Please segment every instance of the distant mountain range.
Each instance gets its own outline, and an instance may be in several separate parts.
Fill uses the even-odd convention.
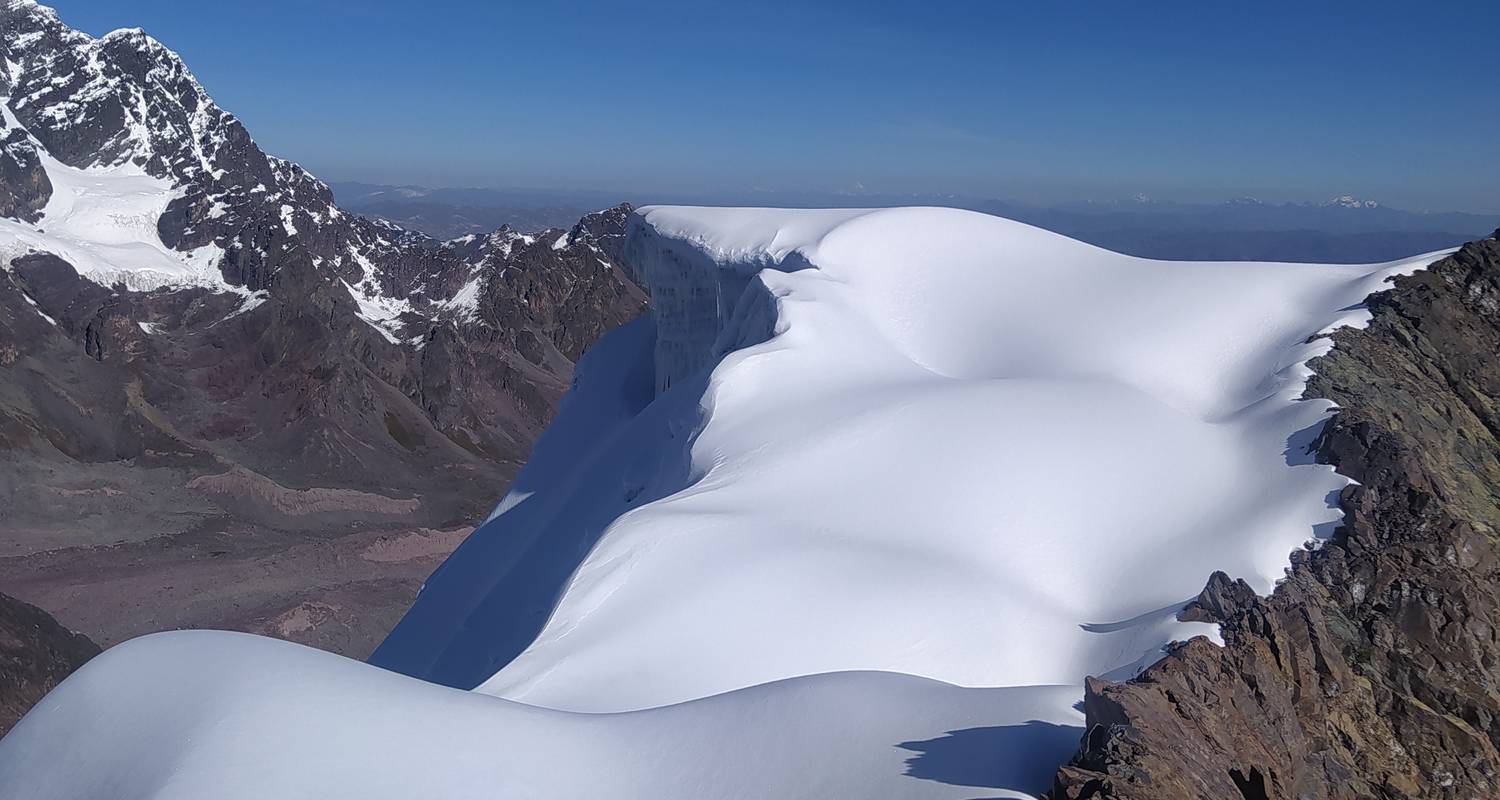
[[[341,207],[443,240],[492,231],[506,225],[518,230],[534,230],[569,226],[591,210],[612,206],[620,202],[618,197],[595,193],[566,194],[519,190],[468,189],[436,189],[414,186],[397,186],[349,182],[330,182],[330,186]]]
[[[975,210],[1022,221],[1113,250],[1143,257],[1183,260],[1258,260],[1358,263],[1384,261],[1450,247],[1490,234],[1498,221],[1492,216],[1459,212],[1425,213],[1392,208],[1373,200],[1342,196],[1319,202],[1270,203],[1248,198],[1208,204],[1166,202],[1140,197],[1124,201],[1074,202],[1045,207],[1018,204],[990,198],[942,194],[816,193],[771,192],[719,196],[679,194],[621,197],[599,192],[550,192],[538,190],[452,189],[337,182],[329,184],[343,207],[442,239],[488,230],[507,224],[520,229],[565,225],[590,210],[619,202],[798,207],[878,207],[934,205]]]

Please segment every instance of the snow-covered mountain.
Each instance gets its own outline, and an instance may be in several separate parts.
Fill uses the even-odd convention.
[[[105,644],[154,628],[214,625],[277,631],[349,653],[367,654],[432,566],[420,560],[334,578],[328,565],[371,564],[350,533],[417,536],[416,552],[438,553],[514,474],[571,381],[572,363],[599,335],[643,311],[645,294],[615,262],[628,207],[592,213],[570,228],[524,234],[508,228],[447,243],[340,210],[326,186],[297,165],[263,153],[237,118],[218,107],[175,53],[138,29],[94,37],[70,29],[53,10],[26,0],[0,0],[0,387],[0,528],[9,533],[0,582]],[[205,549],[235,574],[203,574],[208,559],[175,558],[193,547],[148,542],[223,536]],[[284,560],[263,580],[259,560],[312,541],[334,552]],[[74,547],[77,575],[48,575],[47,552]],[[154,585],[115,570],[137,560],[167,570]],[[101,598],[138,605],[138,614],[111,614]],[[288,579],[297,570],[325,574]]]
[[[655,706],[802,675],[857,669],[901,672],[967,686],[1078,684],[1087,675],[1121,675],[1155,659],[1166,641],[1201,632],[1174,619],[1215,568],[1251,578],[1268,591],[1293,549],[1340,519],[1327,499],[1348,482],[1301,454],[1329,407],[1300,401],[1306,362],[1324,347],[1308,338],[1360,316],[1353,308],[1387,278],[1430,259],[1372,267],[1161,262],[1126,258],[1015,222],[947,209],[797,212],[654,208],[642,213],[627,244],[627,258],[642,270],[656,299],[655,325],[626,327],[599,345],[611,377],[596,377],[588,357],[576,391],[495,517],[440,570],[373,661],[423,678],[553,707],[605,712]],[[636,405],[601,409],[593,398],[623,398]]]
[[[1001,218],[940,208],[802,211],[652,207],[632,217],[622,256],[652,289],[654,313],[605,336],[580,362],[572,392],[495,514],[438,570],[369,666],[267,640],[212,633],[159,634],[107,651],[45,700],[0,746],[0,793],[27,798],[75,797],[108,789],[119,797],[363,796],[910,797],[1034,796],[1076,748],[1083,720],[1076,707],[1085,675],[1128,676],[1160,656],[1168,641],[1215,631],[1176,615],[1217,568],[1269,589],[1296,547],[1327,534],[1340,517],[1328,498],[1349,482],[1307,454],[1331,404],[1300,400],[1309,359],[1327,350],[1330,329],[1363,323],[1362,300],[1392,276],[1420,269],[1436,255],[1377,265],[1161,262],[1125,257]]]
[[[4,31],[6,171],[29,176],[20,183],[30,188],[12,201],[17,222],[8,231],[24,248],[61,254],[82,274],[105,284],[137,288],[195,285],[246,292],[264,291],[282,259],[306,256],[321,272],[340,280],[358,303],[364,318],[394,343],[437,318],[488,259],[515,239],[496,239],[494,247],[446,248],[425,237],[339,210],[329,189],[299,166],[261,152],[238,120],[218,107],[175,54],[139,29],[116,31],[97,39],[66,27],[51,9],[27,0],[6,0],[0,27]],[[608,257],[591,239],[577,240],[597,258]]]

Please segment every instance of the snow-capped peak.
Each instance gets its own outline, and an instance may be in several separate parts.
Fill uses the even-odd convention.
[[[6,248],[51,250],[97,281],[134,287],[190,284],[227,288],[210,253],[250,253],[258,263],[250,290],[263,289],[283,251],[300,247],[330,278],[355,287],[362,308],[383,311],[366,315],[386,338],[394,309],[406,310],[409,295],[427,276],[388,275],[388,264],[420,259],[437,244],[388,224],[345,215],[334,205],[331,190],[297,165],[262,153],[238,120],[215,103],[177,54],[139,28],[118,29],[97,39],[69,28],[48,8],[13,0],[0,8],[0,53],[5,65],[5,129],[21,128],[24,139],[10,133],[0,152],[11,168],[35,177],[20,187],[40,187],[26,197],[9,196],[0,186],[0,215],[21,239]],[[135,258],[125,258],[120,244],[141,243]],[[101,191],[82,191],[82,181],[100,181]],[[269,239],[266,227],[275,226],[287,241]]]
[[[210,162],[216,143],[214,127],[227,121],[177,55],[138,29],[117,30],[97,39],[66,27],[49,8],[17,5],[0,16],[0,23],[8,32],[3,52],[11,77],[10,104],[20,118],[62,162],[78,167],[109,167],[131,162],[159,177],[177,180],[190,178],[189,167]],[[106,123],[117,118],[124,124]]]
[[[0,0],[0,12],[23,12],[35,14],[57,21],[57,13],[54,8],[40,3],[35,0]]]
[[[1359,199],[1351,195],[1341,195],[1324,202],[1322,205],[1327,206],[1354,209],[1370,209],[1377,208],[1381,205],[1376,201],[1370,200]]]
[[[158,47],[176,57],[176,53],[173,53],[147,34],[144,28],[138,27],[116,29],[108,32],[99,38],[103,41],[108,41],[121,38],[138,40],[148,44]]]

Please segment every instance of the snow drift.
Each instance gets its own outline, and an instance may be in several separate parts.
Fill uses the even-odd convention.
[[[975,213],[933,208],[812,211],[644,208],[626,253],[652,286],[657,323],[615,333],[581,367],[580,384],[497,515],[433,576],[411,613],[375,656],[374,662],[444,683],[551,707],[599,712],[653,707],[802,675],[884,669],[967,686],[1078,684],[1087,674],[1126,677],[1157,658],[1167,641],[1213,631],[1174,618],[1216,568],[1268,591],[1294,549],[1329,532],[1340,516],[1330,498],[1348,482],[1305,452],[1331,404],[1300,401],[1308,360],[1329,346],[1317,334],[1364,318],[1358,304],[1390,275],[1418,268],[1432,257],[1376,266],[1163,262],[1121,256],[1024,225]]]
[[[1436,255],[1376,266],[1161,262],[1125,257],[1003,219],[946,209],[802,210],[643,208],[626,246],[628,262],[651,284],[657,314],[616,331],[585,355],[561,414],[494,515],[440,568],[372,662],[423,681],[281,643],[228,634],[164,634],[110,650],[42,702],[0,746],[0,794],[9,797],[373,796],[909,797],[1023,796],[1038,792],[1081,735],[1077,688],[1086,674],[1126,677],[1157,658],[1168,641],[1214,630],[1175,617],[1216,568],[1269,590],[1293,549],[1328,533],[1340,516],[1329,498],[1348,482],[1305,452],[1329,412],[1328,402],[1299,400],[1309,359],[1329,347],[1321,333],[1365,319],[1359,303],[1392,275],[1419,269]]]
[[[7,798],[148,798],[282,800],[453,798],[965,798],[974,794],[949,778],[979,786],[1035,785],[1050,778],[1049,751],[1074,747],[1078,729],[1045,720],[1077,694],[1070,686],[1047,689],[960,689],[904,675],[861,673],[806,677],[650,711],[613,715],[570,714],[441,687],[298,645],[231,632],[179,632],[148,636],[113,648],[78,672],[26,717],[0,745],[0,796]]]

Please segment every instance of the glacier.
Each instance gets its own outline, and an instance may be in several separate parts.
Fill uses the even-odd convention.
[[[56,159],[22,127],[7,104],[10,99],[0,95],[0,112],[5,128],[17,130],[34,147],[52,187],[51,194],[37,224],[0,217],[0,268],[8,269],[13,258],[31,252],[47,252],[63,258],[81,275],[106,286],[119,285],[139,292],[169,286],[198,286],[248,295],[248,291],[225,282],[216,265],[224,250],[214,243],[181,253],[162,244],[157,224],[170,202],[181,194],[181,189],[131,163],[83,168],[66,165]]]
[[[611,335],[581,364],[578,386],[496,514],[435,574],[373,662],[430,680],[548,707],[595,712],[650,708],[804,675],[867,669],[903,673],[963,686],[1079,685],[1087,675],[1127,678],[1158,658],[1166,643],[1217,630],[1175,618],[1214,570],[1223,570],[1266,592],[1283,573],[1291,551],[1330,532],[1341,516],[1331,498],[1349,482],[1305,452],[1332,404],[1300,400],[1309,360],[1330,346],[1322,333],[1364,320],[1359,303],[1391,276],[1418,269],[1436,255],[1374,266],[1154,261],[1123,256],[1025,225],[972,212],[932,208],[800,211],[655,207],[641,210],[625,250],[657,298],[655,320]]]
[[[1123,256],[1008,220],[952,209],[808,210],[646,207],[633,219],[625,258],[652,288],[655,314],[612,332],[583,357],[561,412],[494,513],[429,580],[411,610],[367,664],[239,633],[183,632],[148,636],[106,651],[41,702],[0,745],[0,796],[26,798],[535,796],[556,797],[1034,797],[1083,733],[1077,704],[1085,675],[1127,678],[1158,658],[1169,641],[1217,631],[1176,617],[1215,569],[1270,590],[1296,548],[1317,544],[1341,519],[1330,498],[1349,482],[1307,453],[1332,404],[1301,398],[1309,360],[1330,348],[1327,332],[1368,319],[1360,303],[1392,276],[1419,270],[1442,253],[1377,265],[1149,261]]]

